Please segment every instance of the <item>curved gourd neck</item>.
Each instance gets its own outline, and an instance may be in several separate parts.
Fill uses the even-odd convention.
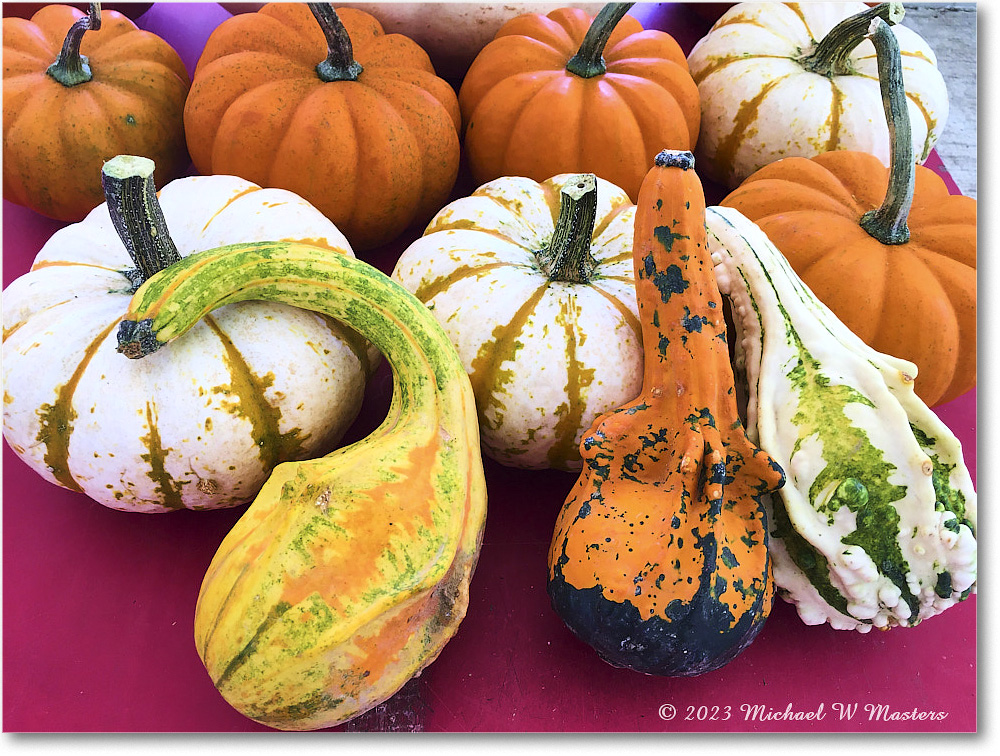
[[[79,19],[69,28],[58,58],[49,66],[46,73],[65,87],[71,87],[91,81],[93,77],[88,58],[80,53],[82,41],[86,32],[100,30],[102,22],[100,2],[91,2],[86,16]]]
[[[606,68],[603,53],[610,37],[617,25],[635,3],[609,3],[603,7],[594,19],[578,51],[568,62],[566,66],[567,71],[583,78],[591,78],[605,74]]]
[[[810,72],[829,77],[855,73],[849,62],[850,55],[867,36],[872,19],[879,18],[890,24],[897,24],[903,19],[905,12],[901,2],[885,2],[849,17],[839,23],[809,52],[800,60],[801,65]]]
[[[297,242],[262,242],[228,246],[193,254],[157,274],[137,291],[118,332],[119,351],[131,358],[141,358],[179,337],[211,311],[226,304],[249,300],[265,300],[323,313],[360,332],[384,354],[393,369],[395,389],[389,414],[376,436],[407,421],[449,438],[459,434],[458,423],[475,422],[475,405],[467,406],[463,392],[454,391],[454,378],[467,376],[452,343],[425,306],[405,289],[368,264],[348,256]]]

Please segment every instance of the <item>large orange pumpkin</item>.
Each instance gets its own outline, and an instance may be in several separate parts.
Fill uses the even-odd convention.
[[[916,394],[929,406],[948,402],[976,386],[977,240],[977,200],[949,193],[943,181],[930,170],[914,163],[897,42],[891,33],[873,37],[879,57],[880,79],[894,146],[889,169],[874,155],[856,151],[831,151],[809,159],[796,157],[776,161],[751,175],[721,203],[739,211],[762,229],[814,293],[856,334],[877,350],[917,364]]]
[[[639,20],[625,14],[631,3],[611,3],[594,18],[580,9],[560,8],[547,14],[527,13],[508,21],[474,60],[460,88],[459,100],[465,125],[464,143],[471,172],[478,184],[506,175],[524,176],[539,181],[561,173],[593,173],[623,188],[633,201],[655,155],[662,149],[694,149],[700,124],[700,98],[680,46],[667,32],[643,29]]]
[[[78,221],[105,200],[99,177],[104,162],[121,153],[146,156],[156,163],[157,186],[179,176],[189,165],[183,130],[183,109],[189,86],[188,74],[178,54],[160,37],[139,29],[120,12],[101,10],[95,2],[88,14],[67,5],[43,6],[30,20],[12,16],[3,19],[3,197],[61,221]]]
[[[458,173],[460,113],[454,89],[436,75],[427,54],[407,36],[385,33],[376,18],[353,8],[334,9],[327,4],[270,3],[257,12],[238,15],[222,23],[210,37],[196,69],[184,116],[190,154],[199,172],[236,175],[264,186],[283,188],[301,195],[336,223],[356,251],[369,249],[395,238],[413,222],[426,220],[446,202]]]

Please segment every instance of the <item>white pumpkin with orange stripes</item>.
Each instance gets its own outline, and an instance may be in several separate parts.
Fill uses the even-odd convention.
[[[130,360],[117,352],[117,327],[142,276],[119,236],[106,203],[94,209],[83,221],[60,229],[44,244],[30,271],[12,282],[3,293],[3,436],[21,459],[48,481],[83,493],[111,509],[141,512],[223,508],[252,500],[277,462],[316,456],[332,450],[358,413],[373,354],[364,338],[324,316],[272,302],[236,303],[212,313],[169,347],[144,360]],[[162,238],[164,218],[177,255],[248,241],[293,240],[329,248],[331,254],[355,255],[341,232],[317,210],[292,192],[261,187],[233,176],[181,178],[165,186],[159,194],[160,218],[155,230]],[[157,204],[150,179],[146,180],[146,203]]]
[[[875,7],[859,2],[775,3],[747,2],[733,5],[692,49],[687,60],[700,94],[702,111],[701,128],[696,152],[700,173],[732,190],[753,172],[778,159],[795,156],[808,157],[840,148],[874,154],[888,166],[890,143],[880,90],[875,49],[865,37],[872,17],[879,16],[892,25],[900,46],[915,157],[923,163],[945,127],[949,109],[948,93],[933,50],[916,32],[900,24],[905,12],[901,3],[882,3]]]
[[[444,207],[399,259],[392,276],[428,306],[451,338],[470,376],[476,398],[484,453],[505,466],[580,470],[579,442],[597,415],[632,398],[640,391],[643,361],[631,254],[635,209],[624,190],[591,174],[564,174],[540,183],[523,177],[501,177]]]

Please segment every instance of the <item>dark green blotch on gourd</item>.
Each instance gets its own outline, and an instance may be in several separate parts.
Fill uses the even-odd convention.
[[[682,321],[682,325],[688,333],[701,333],[703,326],[710,323],[707,317],[696,315],[692,315],[690,309],[685,306],[685,316]]]
[[[752,643],[763,626],[770,609],[765,603],[765,592],[761,591],[754,606],[736,621],[727,605],[716,598],[720,594],[716,565],[720,557],[715,533],[698,538],[698,547],[705,556],[698,589],[690,601],[674,599],[664,609],[664,616],[642,617],[638,609],[628,600],[614,601],[604,598],[602,586],[581,589],[567,583],[561,567],[569,562],[564,552],[556,561],[547,588],[553,608],[575,635],[595,649],[601,658],[613,666],[632,669],[646,674],[674,677],[695,676],[715,670],[730,662]]]
[[[942,598],[949,598],[952,593],[952,577],[950,573],[945,572],[939,574],[935,589],[937,595]]]
[[[563,579],[558,560],[554,577],[547,585],[553,608],[579,638],[593,647],[602,658],[611,665],[659,676],[695,676],[720,668],[734,659],[753,641],[763,626],[767,612],[760,607],[743,615],[737,623],[731,626],[732,616],[725,604],[720,602],[704,584],[689,603],[675,598],[665,610],[666,618],[657,616],[644,619],[630,601],[614,602],[604,598],[601,586],[578,590]]]
[[[663,272],[657,271],[652,277],[652,282],[659,291],[663,303],[667,303],[672,295],[679,294],[683,294],[686,289],[690,286],[689,282],[684,279],[681,269],[675,265],[671,265]]]

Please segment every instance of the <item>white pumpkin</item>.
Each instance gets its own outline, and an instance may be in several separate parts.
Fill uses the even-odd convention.
[[[229,507],[251,500],[278,461],[316,456],[332,449],[357,415],[370,366],[367,342],[346,327],[314,313],[274,303],[250,302],[231,305],[212,313],[170,347],[138,361],[117,353],[116,328],[131,299],[130,282],[122,271],[136,267],[117,234],[105,202],[82,221],[58,230],[42,248],[29,272],[12,282],[3,293],[3,435],[19,457],[45,479],[119,510],[148,512]],[[239,242],[292,239],[330,248],[330,254],[354,255],[345,237],[320,212],[290,191],[263,188],[233,176],[182,177],[162,188],[158,199],[179,255]]]
[[[422,237],[406,248],[392,275],[431,309],[453,342],[469,374],[477,400],[483,446],[486,455],[510,467],[579,470],[582,466],[578,444],[596,416],[635,397],[641,388],[643,360],[631,254],[635,209],[624,190],[591,174],[564,174],[540,183],[521,177],[500,177],[445,207],[430,223]],[[554,266],[549,256],[553,237],[561,237],[573,225],[583,261]]]
[[[779,159],[792,156],[810,157],[835,149],[857,150],[875,155],[889,165],[890,143],[880,90],[875,49],[864,37],[870,17],[878,11],[893,21],[903,17],[902,5],[887,2],[875,10],[860,2],[780,3],[739,3],[728,10],[691,50],[687,61],[701,97],[702,119],[697,151],[700,172],[731,189],[756,170]],[[893,28],[901,50],[915,157],[923,163],[945,127],[949,109],[947,89],[932,49],[916,32],[897,23]],[[835,25],[864,13],[840,39],[858,40],[847,45],[841,64],[818,67],[810,57]]]

